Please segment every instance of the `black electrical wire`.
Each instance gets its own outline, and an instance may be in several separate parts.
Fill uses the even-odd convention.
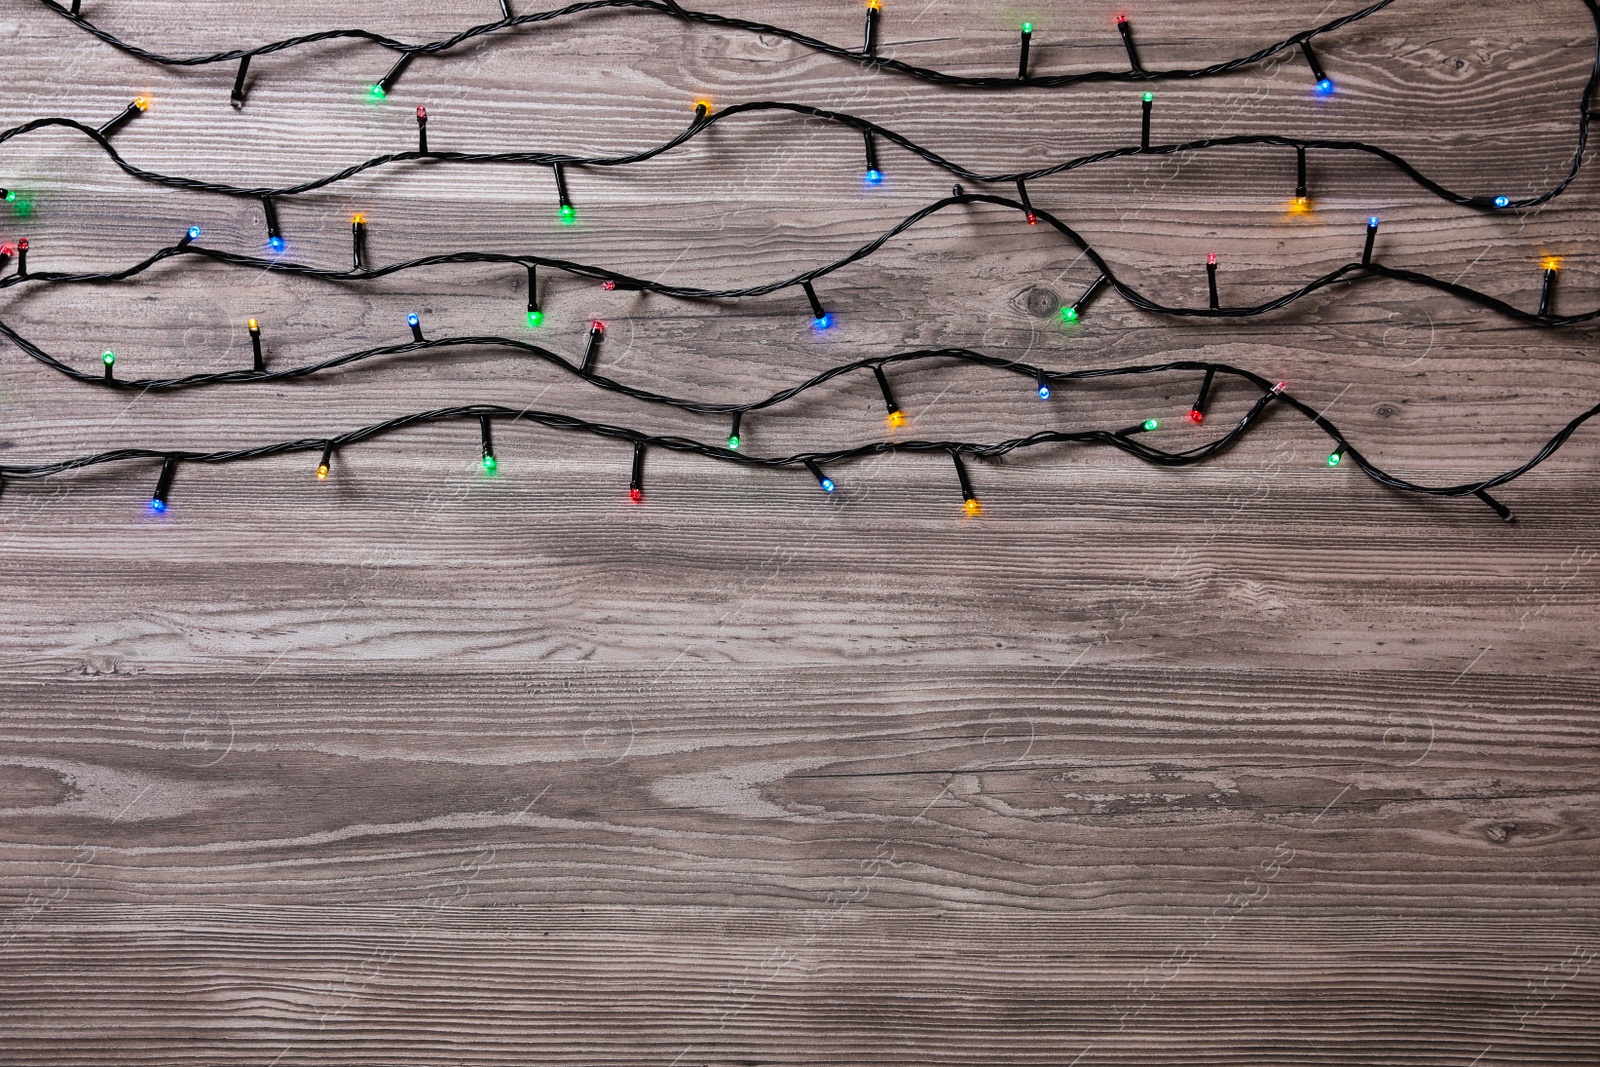
[[[1052,383],[1094,378],[1188,370],[1239,377],[1264,390],[1262,399],[1231,432],[1208,444],[1176,454],[1147,446],[1118,431],[1049,431],[995,444],[963,442],[880,442],[844,450],[762,458],[677,437],[662,437],[554,413],[525,412],[485,405],[440,409],[405,416],[331,438],[308,439],[228,452],[204,453],[127,449],[37,466],[0,467],[0,477],[37,478],[89,465],[138,458],[220,463],[317,448],[335,448],[421,422],[460,418],[526,418],[553,428],[570,429],[760,466],[801,466],[830,463],[884,451],[953,451],[979,457],[999,456],[1018,448],[1052,442],[1107,443],[1149,463],[1172,466],[1200,462],[1228,448],[1275,396],[1304,415],[1333,439],[1340,453],[1381,484],[1403,491],[1442,496],[1478,495],[1501,513],[1504,507],[1486,497],[1487,490],[1521,476],[1555,452],[1577,428],[1600,411],[1600,403],[1574,418],[1527,463],[1482,481],[1439,487],[1425,486],[1395,476],[1369,462],[1329,419],[1254,373],[1221,363],[1178,361],[1149,366],[1061,372],[958,348],[930,349],[854,361],[828,369],[809,380],[752,402],[709,402],[670,397],[589,372],[549,350],[523,340],[492,335],[418,340],[348,353],[303,366],[278,370],[236,370],[165,379],[112,379],[69,366],[0,321],[0,332],[32,357],[73,379],[122,389],[161,390],[205,385],[293,379],[378,356],[470,346],[497,346],[529,353],[602,388],[638,399],[701,414],[746,414],[776,405],[851,371],[938,358],[985,366]],[[1122,282],[1086,241],[1047,212],[1037,210],[1037,217],[1070,237],[1102,272],[1096,287],[1107,283],[1135,307],[1160,313],[1202,317],[1235,317],[1267,313],[1342,278],[1388,277],[1424,285],[1470,299],[1516,319],[1554,326],[1600,318],[1600,309],[1566,317],[1525,311],[1479,291],[1419,273],[1353,261],[1277,299],[1249,307],[1172,307],[1153,302]],[[464,253],[414,260],[364,271],[333,271],[184,245],[171,246],[122,271],[93,274],[31,274],[0,279],[0,289],[23,283],[103,282],[133,276],[172,256],[193,255],[234,265],[299,273],[330,279],[370,278],[438,263],[481,262],[538,263],[593,276],[608,276],[598,268],[556,260],[485,253]],[[674,295],[710,297],[764,293],[798,283],[796,278],[743,290],[714,291],[685,289],[626,279],[629,284]],[[983,201],[1020,211],[1022,204],[999,197],[963,194],[940,201],[909,218],[901,228],[941,207]],[[883,243],[884,237],[831,265],[798,277],[817,277],[863,256]]]
[[[631,442],[638,457],[640,447],[649,446],[762,468],[800,468],[815,471],[820,464],[834,464],[876,454],[941,452],[978,458],[996,458],[1017,450],[1052,443],[1096,444],[1114,447],[1146,463],[1174,468],[1206,461],[1229,449],[1257,423],[1275,400],[1302,414],[1331,437],[1341,454],[1380,484],[1404,492],[1440,497],[1477,496],[1508,520],[1511,513],[1486,491],[1522,476],[1555,453],[1581,425],[1600,413],[1600,403],[1575,416],[1523,464],[1488,478],[1445,486],[1427,486],[1398,477],[1373,464],[1326,416],[1254,372],[1221,363],[1183,360],[1161,364],[1049,373],[1053,382],[1194,370],[1237,378],[1262,390],[1259,398],[1233,428],[1209,442],[1176,453],[1153,447],[1132,437],[1142,426],[1127,430],[1045,431],[988,444],[961,441],[885,440],[834,450],[761,457],[675,435],[652,435],[626,427],[590,421],[563,414],[483,404],[440,408],[404,415],[328,437],[305,438],[242,449],[210,452],[125,448],[43,464],[0,466],[0,478],[36,479],[103,464],[142,459],[161,459],[166,482],[178,463],[224,464],[290,453],[320,450],[325,458],[338,449],[416,425],[451,420],[507,419]],[[902,353],[879,362],[954,355],[1031,375],[1041,370],[965,350],[945,350],[934,353]]]
[[[474,26],[449,37],[426,43],[407,43],[364,29],[328,30],[254,46],[191,56],[172,56],[131,44],[54,0],[38,1],[115,49],[143,60],[166,66],[192,67],[257,57],[330,40],[355,39],[410,56],[438,56],[467,41],[508,28],[551,22],[574,14],[611,9],[632,9],[668,14],[680,20],[787,40],[812,50],[935,84],[973,88],[1058,87],[1087,82],[1172,80],[1209,77],[1251,66],[1279,53],[1300,48],[1303,43],[1366,18],[1391,5],[1395,0],[1379,0],[1360,10],[1313,27],[1242,57],[1194,69],[1151,70],[1141,67],[1124,70],[1099,70],[1069,74],[1022,77],[991,77],[956,75],[832,44],[786,28],[719,13],[687,9],[672,0],[585,0],[556,9],[516,16]],[[1596,0],[1583,0],[1594,11]]]
[[[1279,398],[1331,435],[1340,451],[1372,478],[1397,490],[1442,496],[1477,495],[1502,515],[1510,514],[1485,491],[1523,475],[1556,451],[1600,406],[1577,415],[1522,466],[1478,482],[1431,488],[1399,478],[1373,465],[1322,415],[1257,375],[1222,364],[1182,361],[1154,366],[1056,373],[964,350],[944,349],[856,361],[752,405],[718,405],[670,398],[583,373],[594,384],[695,411],[746,412],[770,405],[849,370],[923,358],[956,358],[1054,381],[1188,369],[1240,377],[1263,389],[1262,397],[1236,427],[1208,444],[1173,454],[1133,440],[1130,431],[1049,431],[997,443],[884,441],[833,452],[762,458],[677,437],[660,437],[558,414],[478,405],[414,413],[330,438],[306,439],[235,451],[206,453],[127,449],[32,467],[0,467],[0,476],[41,477],[94,464],[139,458],[160,458],[167,472],[179,461],[221,463],[319,447],[324,452],[420,423],[457,418],[513,418],[760,466],[815,466],[885,451],[937,451],[988,458],[1045,442],[1109,443],[1145,462],[1171,466],[1200,462],[1230,447]],[[1044,77],[984,78],[956,76],[834,46],[781,28],[706,12],[690,12],[671,0],[598,0],[487,24],[427,45],[409,45],[363,30],[328,31],[241,50],[189,57],[164,56],[123,42],[50,0],[40,1],[132,56],[168,65],[189,66],[252,57],[333,38],[360,38],[403,54],[389,82],[414,54],[436,54],[493,30],[603,8],[638,8],[665,12],[684,19],[773,35],[831,54],[939,84],[973,87],[1061,86],[1084,82],[1197,78],[1239,69],[1370,15],[1394,2],[1380,2],[1238,59],[1191,70],[1149,71],[1131,58],[1131,69]],[[1367,143],[1250,135],[1104,152],[1047,168],[1011,175],[981,175],[953,163],[891,131],[854,116],[780,102],[756,102],[724,109],[716,119],[746,111],[785,110],[831,120],[886,137],[932,164],[971,181],[1022,181],[1125,155],[1164,154],[1231,145],[1258,144],[1366,152],[1385,160],[1429,191],[1450,201],[1475,206],[1524,207],[1546,202],[1566,188],[1581,168],[1588,133],[1588,100],[1600,82],[1600,8],[1595,0],[1583,0],[1596,24],[1596,59],[1579,106],[1578,143],[1566,176],[1548,191],[1522,199],[1457,194],[1432,181],[1396,154]],[[701,299],[756,295],[811,281],[875,252],[884,242],[936,211],[960,203],[989,203],[1017,209],[1026,206],[1001,197],[963,193],[931,204],[843,259],[795,278],[741,290],[718,291],[659,285],[598,268],[535,257],[464,253],[418,259],[376,270],[336,272],[181,245],[163,250],[129,270],[96,275],[32,274],[2,280],[0,287],[24,281],[104,281],[131,276],[174,254],[197,254],[225,262],[332,278],[366,278],[437,263],[498,262],[547,265],[632,288]],[[1123,298],[1142,310],[1184,316],[1241,317],[1268,313],[1346,277],[1383,276],[1432,287],[1526,322],[1561,325],[1594,319],[1600,310],[1567,317],[1524,311],[1485,293],[1428,275],[1365,262],[1346,265],[1270,302],[1246,307],[1171,308],[1147,299],[1115,277],[1103,259],[1076,233],[1045,211],[1031,211],[1077,244]],[[661,146],[623,157],[590,160],[544,153],[399,153],[370,160],[324,179],[283,190],[253,190],[162,175],[127,164],[109,143],[114,124],[94,129],[68,119],[44,119],[5,131],[0,141],[47,125],[69,126],[93,138],[126,173],[158,184],[263,198],[319,188],[378,165],[409,159],[616,166],[653,157],[687,140],[710,122],[702,115],[685,133]],[[143,387],[156,388],[298,376],[387,352],[472,344],[501,344],[524,349],[583,374],[554,353],[512,338],[452,338],[367,350],[288,371],[234,372],[146,382]],[[53,358],[0,322],[0,330],[35,358],[78,379],[100,381]]]
[[[874,239],[838,259],[794,276],[740,288],[716,289],[672,285],[568,260],[521,254],[467,251],[428,256],[363,269],[330,269],[204,247],[185,240],[162,249],[132,265],[115,271],[70,273],[30,270],[0,278],[0,292],[24,284],[81,284],[115,282],[132,278],[173,257],[193,257],[233,266],[338,281],[362,281],[435,265],[502,264],[552,268],[626,289],[691,300],[724,300],[761,296],[808,284],[870,256],[895,236],[941,210],[979,202],[1022,212],[1021,201],[986,194],[958,193],[926,205]],[[1475,288],[1421,272],[1387,266],[1377,261],[1353,260],[1276,297],[1253,305],[1186,306],[1162,304],[1130,286],[1083,236],[1049,212],[1035,206],[1033,217],[1066,237],[1099,272],[1094,289],[1108,285],[1134,308],[1155,314],[1179,317],[1238,319],[1268,314],[1342,281],[1384,278],[1444,292],[1521,322],[1556,328],[1600,319],[1600,308],[1560,316],[1545,310],[1529,311]],[[168,389],[225,382],[263,381],[302,376],[375,356],[466,343],[445,341],[377,347],[332,358],[321,363],[280,371],[226,371],[174,379],[115,380],[114,388]],[[81,371],[55,357],[1,320],[0,333],[36,360],[78,381],[105,383],[96,372]],[[537,346],[512,338],[478,338],[475,343],[497,343],[558,359]]]
[[[553,167],[578,166],[616,168],[651,160],[690,141],[716,124],[741,114],[780,111],[836,123],[892,142],[935,167],[961,179],[987,184],[1010,184],[1042,178],[1117,159],[1141,156],[1164,156],[1218,148],[1263,145],[1295,149],[1297,156],[1308,150],[1362,153],[1382,160],[1422,188],[1448,202],[1480,208],[1501,210],[1534,207],[1554,199],[1567,189],[1582,169],[1590,126],[1588,100],[1600,83],[1600,27],[1597,23],[1596,60],[1579,103],[1574,152],[1563,176],[1547,189],[1525,197],[1460,193],[1433,179],[1396,152],[1359,140],[1292,137],[1274,134],[1242,134],[1150,145],[1138,144],[1102,150],[1048,166],[1013,172],[987,173],[972,170],[887,127],[849,113],[786,101],[751,101],[694,118],[683,132],[656,146],[621,155],[588,157],[556,152],[464,152],[425,150],[386,153],[351,165],[332,174],[287,186],[244,186],[166,174],[133,164],[123,157],[102,129],[62,116],[40,118],[0,131],[0,143],[40,129],[63,128],[78,131],[98,145],[118,168],[134,179],[161,186],[245,199],[283,198],[317,191],[388,164],[425,160],[435,164],[527,164]]]

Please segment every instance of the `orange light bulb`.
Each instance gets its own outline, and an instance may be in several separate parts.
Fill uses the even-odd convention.
[[[903,412],[896,410],[887,416],[888,425],[892,428],[898,428],[903,427],[906,423],[906,417]]]

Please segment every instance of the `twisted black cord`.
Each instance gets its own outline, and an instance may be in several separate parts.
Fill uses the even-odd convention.
[[[1582,169],[1591,118],[1587,103],[1600,81],[1600,26],[1597,22],[1595,63],[1580,102],[1574,152],[1564,175],[1546,191],[1519,198],[1457,192],[1430,177],[1399,154],[1368,142],[1344,139],[1300,138],[1271,134],[1242,134],[1146,146],[1132,145],[1099,151],[1049,166],[1014,172],[986,173],[972,170],[885,126],[845,112],[784,101],[756,101],[737,104],[693,120],[683,132],[658,145],[623,155],[587,157],[555,152],[495,152],[411,151],[383,154],[352,165],[330,175],[287,186],[243,186],[165,174],[126,161],[101,130],[67,117],[43,117],[0,131],[0,143],[42,128],[59,127],[78,131],[99,146],[119,169],[132,178],[157,185],[238,198],[288,197],[316,191],[388,164],[426,160],[432,163],[618,167],[648,161],[686,143],[720,122],[748,112],[781,111],[832,122],[884,138],[932,165],[962,179],[987,184],[1031,181],[1108,161],[1138,156],[1162,156],[1226,147],[1265,145],[1297,149],[1362,153],[1382,160],[1425,190],[1448,202],[1481,208],[1527,208],[1548,202],[1566,190]]]
[[[887,242],[940,210],[978,202],[1022,212],[1020,201],[986,194],[960,193],[928,204],[875,238],[834,261],[790,277],[745,287],[717,289],[672,285],[568,260],[533,255],[469,251],[426,256],[368,269],[336,270],[185,244],[169,246],[128,267],[113,271],[68,273],[32,271],[0,278],[0,292],[24,284],[74,284],[114,282],[134,277],[173,257],[194,257],[232,266],[340,281],[362,281],[429,266],[480,263],[496,263],[546,267],[630,289],[690,300],[724,300],[766,295],[820,279],[875,253]],[[1269,314],[1343,280],[1386,278],[1447,293],[1520,322],[1555,327],[1585,323],[1600,318],[1600,307],[1574,314],[1528,311],[1480,290],[1425,273],[1369,262],[1351,261],[1274,298],[1253,305],[1205,307],[1164,304],[1146,296],[1121,279],[1104,257],[1079,233],[1046,210],[1034,206],[1034,217],[1067,238],[1100,273],[1112,290],[1137,309],[1159,315],[1200,318],[1245,318]],[[282,371],[231,371],[169,379],[120,380],[112,384],[124,388],[167,389],[229,381],[265,381],[298,376],[376,356],[469,342],[461,340],[452,342],[421,342],[379,347],[335,357],[323,363]],[[78,381],[103,383],[103,378],[65,364],[0,320],[0,332],[35,359]],[[517,339],[475,338],[470,342],[500,344],[561,361],[545,350]]]
[[[654,435],[612,424],[589,421],[564,414],[483,404],[439,408],[405,415],[324,438],[305,438],[242,449],[210,452],[125,448],[45,464],[0,466],[0,478],[37,479],[92,466],[138,459],[223,464],[289,453],[336,449],[382,436],[410,426],[441,421],[488,418],[531,423],[762,468],[789,468],[838,463],[876,454],[941,452],[978,458],[996,458],[1020,449],[1053,443],[1097,444],[1113,447],[1151,465],[1174,467],[1201,463],[1231,448],[1261,419],[1274,400],[1280,400],[1326,432],[1352,463],[1380,484],[1403,492],[1444,497],[1475,495],[1488,501],[1487,490],[1522,476],[1555,453],[1577,429],[1600,412],[1600,403],[1575,416],[1524,463],[1492,477],[1445,486],[1429,486],[1405,480],[1378,467],[1359,451],[1329,419],[1254,372],[1216,362],[1174,361],[1162,364],[1051,373],[1053,382],[1180,371],[1201,371],[1237,378],[1263,390],[1260,397],[1234,427],[1210,442],[1179,452],[1171,452],[1136,441],[1129,430],[1045,431],[989,444],[959,441],[878,441],[841,449],[764,458],[674,435]],[[1042,370],[964,350],[947,350],[934,353],[902,353],[882,361],[954,355],[1027,374]],[[737,410],[739,405],[723,405],[724,410]]]
[[[1210,77],[1250,66],[1325,34],[1366,18],[1389,6],[1395,0],[1379,0],[1360,10],[1300,32],[1242,57],[1194,69],[1099,71],[1022,78],[955,75],[832,44],[783,27],[727,15],[687,9],[670,0],[584,0],[562,8],[516,16],[471,27],[452,36],[431,42],[410,44],[364,29],[332,30],[303,35],[252,47],[184,57],[167,55],[132,44],[72,12],[56,0],[38,1],[119,51],[159,65],[192,67],[265,55],[329,40],[356,39],[405,54],[438,56],[462,43],[504,29],[553,21],[572,15],[607,9],[635,9],[666,14],[684,21],[740,30],[746,33],[780,38],[818,52],[936,84],[973,88],[1060,87],[1086,82],[1167,80]],[[1584,0],[1593,8],[1595,0]]]

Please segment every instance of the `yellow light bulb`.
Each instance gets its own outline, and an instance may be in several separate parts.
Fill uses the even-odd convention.
[[[1560,265],[1560,258],[1555,256],[1548,256],[1543,259],[1543,269],[1548,270],[1557,270]]]
[[[364,213],[357,213],[352,216],[352,222],[358,224],[365,224],[366,220]]]
[[[867,0],[867,8],[874,10],[881,10],[881,4],[880,0]]]
[[[965,513],[969,516],[976,516],[980,514],[982,510],[980,502],[974,498],[970,498],[965,501]]]
[[[704,108],[706,113],[710,114],[712,110],[713,104],[710,99],[700,99],[695,102],[697,107],[700,107]]]
[[[1311,209],[1310,201],[1308,197],[1296,197],[1290,202],[1289,211],[1292,214],[1307,214]]]
[[[149,101],[147,97],[139,96],[133,101],[133,105],[141,112],[147,111],[149,107]]]
[[[892,428],[899,428],[904,426],[906,422],[906,417],[903,412],[897,410],[890,413],[887,417],[888,425]]]
[[[317,471],[317,479],[326,479],[329,472],[329,466],[326,464],[319,464]]]
[[[247,319],[247,328],[252,331],[258,330],[258,321],[254,318]]]

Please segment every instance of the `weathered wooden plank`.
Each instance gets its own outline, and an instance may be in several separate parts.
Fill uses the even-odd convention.
[[[21,1063],[1419,1063],[1593,1063],[1595,1034],[1596,436],[1584,431],[1535,475],[1497,492],[1521,519],[1507,527],[1474,501],[1401,498],[1323,460],[1327,439],[1297,419],[1275,416],[1229,455],[1199,468],[1155,471],[1110,451],[1057,447],[971,466],[985,514],[967,522],[948,462],[910,455],[840,466],[832,501],[805,476],[651,454],[643,508],[626,503],[627,448],[524,427],[498,427],[499,476],[482,478],[472,424],[430,426],[343,451],[324,483],[310,454],[180,473],[167,519],[147,516],[151,463],[6,486],[0,511],[0,1059]],[[942,214],[818,285],[840,325],[819,337],[797,292],[712,304],[617,292],[545,272],[546,327],[526,331],[520,269],[426,270],[357,286],[168,263],[136,285],[8,289],[0,318],[81,367],[109,346],[129,378],[246,366],[253,315],[276,367],[403,338],[411,310],[434,336],[508,332],[576,357],[589,318],[611,324],[600,365],[617,379],[688,397],[750,400],[848,359],[924,346],[964,346],[1064,370],[1206,357],[1287,379],[1385,466],[1431,484],[1467,480],[1517,464],[1595,395],[1594,329],[1532,330],[1422,290],[1366,280],[1255,321],[1173,321],[1105,297],[1070,331],[1056,317],[1094,278],[1076,250],[1007,210],[972,206]],[[414,143],[413,106],[427,104],[434,147],[619,153],[675,135],[696,100],[794,100],[873,118],[968,166],[1003,171],[1132,143],[1142,85],[1013,94],[948,90],[884,76],[777,41],[611,11],[416,62],[383,107],[358,99],[390,57],[346,43],[259,59],[243,111],[227,106],[233,66],[175,72],[120,58],[36,5],[0,10],[0,127],[53,113],[99,122],[142,93],[155,105],[115,139],[135,164],[252,185],[304,180]],[[868,190],[858,135],[786,116],[739,117],[651,164],[574,170],[579,225],[559,226],[545,169],[404,164],[280,206],[294,259],[343,267],[352,211],[368,215],[375,262],[464,247],[567,257],[674,283],[723,288],[793,275],[846,254],[951,187],[950,176],[881,145],[888,181]],[[1543,255],[1563,256],[1557,310],[1600,306],[1593,176],[1535,212],[1487,215],[1439,203],[1370,158],[1311,154],[1312,213],[1292,216],[1293,153],[1240,148],[1109,163],[1029,183],[1033,200],[1079,230],[1143,293],[1174,304],[1205,302],[1204,254],[1217,252],[1226,302],[1260,301],[1357,257],[1366,216],[1382,215],[1379,257],[1535,306]],[[1594,56],[1591,18],[1577,0],[1473,9],[1407,0],[1318,44],[1339,93],[1319,102],[1299,56],[1213,81],[1157,84],[1156,140],[1271,131],[1372,140],[1465,192],[1522,194],[1557,180],[1574,150],[1576,102]],[[0,348],[0,452],[10,464],[129,445],[217,448],[325,434],[443,403],[530,405],[716,442],[728,426],[598,392],[545,365],[491,350],[381,361],[295,384],[131,396],[74,385]],[[198,220],[211,247],[263,252],[258,205],[134,183],[77,137],[53,130],[0,145],[0,185],[28,190],[33,214],[0,216],[0,242],[29,235],[33,269],[109,269],[144,256]],[[1162,441],[1192,443],[1241,414],[1252,397],[1224,386],[1203,430],[1185,424],[1194,375],[1062,387],[1046,406],[1024,378],[931,364],[893,372],[912,436],[982,440],[1163,418]],[[1022,8],[887,2],[884,53],[971,74],[1014,70],[1017,22],[1033,19],[1036,72],[1121,64],[1111,10],[1050,2]],[[86,14],[141,43],[191,52],[349,24],[421,40],[499,16],[498,3],[194,6],[84,2]],[[1189,65],[1243,53],[1345,10],[1295,1],[1129,7],[1148,65]],[[865,374],[744,422],[746,449],[766,456],[881,439],[883,405]],[[737,9],[845,44],[860,39],[860,4],[793,0]]]

